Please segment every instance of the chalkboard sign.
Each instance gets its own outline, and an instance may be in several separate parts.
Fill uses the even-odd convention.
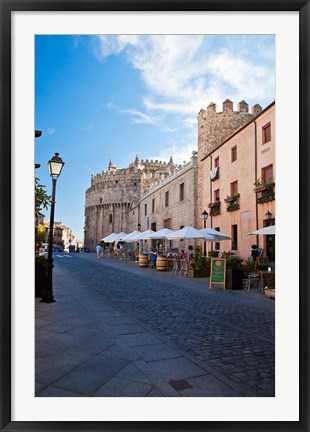
[[[225,290],[226,278],[226,259],[220,258],[211,258],[211,266],[210,283],[209,288],[212,288],[212,284],[223,284]]]
[[[256,262],[256,266],[258,270],[267,270],[269,266],[269,261],[268,257],[260,256],[261,257],[257,257]]]

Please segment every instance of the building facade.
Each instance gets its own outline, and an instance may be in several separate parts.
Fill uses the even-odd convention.
[[[128,211],[128,232],[136,230],[139,223],[139,228],[143,231],[150,229],[157,232],[163,228],[169,228],[175,230],[181,229],[186,226],[197,226],[199,216],[197,213],[197,191],[198,163],[197,152],[194,151],[189,162],[175,168],[167,177],[162,179],[157,183],[142,191],[142,197],[138,205]],[[185,247],[190,243],[186,240],[174,240],[169,242],[169,248],[180,248]]]
[[[215,104],[211,103],[206,110],[201,110],[198,115],[198,152],[193,152],[190,162],[181,166],[175,165],[171,158],[169,163],[137,159],[125,169],[116,168],[111,160],[107,171],[92,177],[91,186],[86,192],[84,244],[93,249],[101,238],[113,232],[131,232],[138,229],[142,231],[149,229],[157,231],[165,227],[176,230],[188,225],[203,229],[202,212],[207,209],[209,216],[205,226],[215,228],[231,236],[231,240],[211,244],[211,248],[223,251],[230,251],[244,258],[250,257],[251,245],[256,244],[270,257],[271,239],[267,237],[263,240],[259,237],[249,236],[250,232],[274,222],[275,212],[275,102],[263,109],[258,104],[253,106],[250,114],[246,101],[239,102],[237,111],[233,111],[233,103],[227,99],[223,104],[223,112],[217,112]],[[186,247],[188,242],[174,241],[171,247]]]
[[[264,254],[270,255],[271,245],[266,243],[271,240],[267,237],[262,239],[248,234],[253,231],[274,222],[275,214],[275,103],[272,103],[244,125],[208,152],[200,161],[200,171],[202,179],[202,185],[201,194],[203,207],[208,209],[209,215],[207,226],[217,229],[231,236],[232,240],[221,242],[221,245],[213,245],[222,250],[230,251],[245,258],[250,256],[251,245],[255,244],[264,250]]]

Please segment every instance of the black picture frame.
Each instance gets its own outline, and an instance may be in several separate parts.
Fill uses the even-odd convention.
[[[0,196],[1,223],[0,228],[0,269],[1,285],[0,296],[1,318],[1,350],[0,399],[1,403],[0,416],[1,431],[61,431],[70,430],[99,431],[125,431],[129,430],[158,431],[174,430],[243,431],[310,431],[309,370],[309,295],[308,291],[309,281],[309,250],[308,246],[309,234],[309,162],[309,60],[309,41],[310,15],[309,0],[246,0],[230,1],[226,0],[182,1],[125,0],[63,1],[36,0],[28,1],[0,0],[1,38],[1,134],[0,160],[1,165]],[[234,422],[161,422],[121,422],[100,422],[94,421],[78,422],[74,421],[36,422],[11,421],[11,245],[11,128],[11,14],[15,11],[111,11],[109,10],[126,11],[276,11],[298,11],[300,28],[299,33],[300,102],[299,109],[299,138],[300,206],[299,210],[300,238],[299,264],[300,298],[299,309],[300,323],[300,355],[299,404],[300,420],[295,422],[272,421]],[[292,224],[294,220],[294,208],[288,205],[287,211],[292,212]]]

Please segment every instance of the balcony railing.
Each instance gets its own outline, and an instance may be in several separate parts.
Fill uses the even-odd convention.
[[[210,209],[210,215],[213,216],[219,215],[220,213],[221,206],[221,202],[219,201],[214,201],[216,202],[209,203],[208,206]]]
[[[224,200],[226,204],[227,202],[227,206],[226,210],[229,212],[238,210],[240,208],[239,201],[240,194],[239,193],[235,193],[231,196],[227,196]]]
[[[275,198],[274,188],[275,184],[272,180],[271,178],[269,182],[261,182],[259,178],[254,184],[254,191],[257,195],[256,197],[257,203],[263,203],[274,200]]]

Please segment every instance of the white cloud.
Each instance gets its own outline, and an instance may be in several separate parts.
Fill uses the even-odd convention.
[[[270,102],[274,99],[275,84],[274,65],[274,39],[269,36],[231,36],[227,35],[223,37],[195,35],[122,35],[118,36],[97,36],[96,55],[100,58],[104,58],[112,54],[116,55],[123,53],[134,69],[138,70],[146,90],[141,101],[146,111],[131,109],[132,113],[135,117],[135,121],[141,123],[149,121],[154,125],[157,121],[152,113],[157,112],[163,115],[167,113],[180,115],[180,120],[186,116],[187,120],[196,121],[197,115],[201,108],[206,108],[212,100],[221,109],[222,102],[228,98],[232,100],[235,105],[242,100],[252,103],[260,103],[261,99]]]
[[[157,124],[158,120],[156,118],[149,115],[140,111],[133,109],[127,109],[121,111],[126,114],[130,114],[132,116],[132,120],[130,120],[134,123],[141,124]]]
[[[51,135],[55,133],[56,129],[54,128],[47,128],[46,130],[46,134]]]

